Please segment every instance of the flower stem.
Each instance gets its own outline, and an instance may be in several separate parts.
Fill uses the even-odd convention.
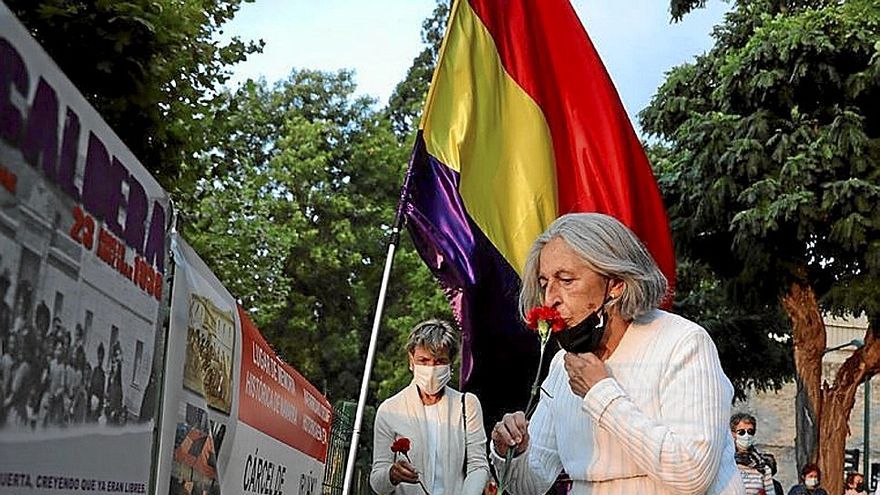
[[[418,482],[425,495],[430,495],[430,494],[423,483],[423,482],[420,475],[418,481]],[[404,455],[407,460],[411,465],[412,463],[407,453],[404,453]]]
[[[535,379],[531,388],[530,397],[525,412],[525,418],[529,420],[536,410],[541,390],[540,383],[540,378],[546,346],[549,339],[542,339],[540,350],[538,366],[536,373]],[[498,493],[503,494],[508,485],[512,460],[515,454],[515,446],[509,447],[505,455],[505,465],[498,488]]]
[[[547,341],[547,340],[541,342],[538,366],[536,373],[535,379],[532,386],[529,400],[525,412],[525,419],[530,419],[537,407],[538,401],[540,394],[540,378]]]

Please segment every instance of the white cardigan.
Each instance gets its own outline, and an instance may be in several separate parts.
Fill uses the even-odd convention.
[[[526,452],[513,460],[509,491],[517,495],[544,494],[563,468],[574,481],[571,494],[611,495],[662,494],[744,494],[744,488],[734,460],[734,447],[728,425],[733,389],[722,370],[714,344],[703,328],[681,317],[658,310],[648,316],[647,321],[630,324],[617,348],[606,362],[610,376],[594,385],[583,399],[571,391],[561,350],[554,358],[543,386],[552,397],[543,394],[529,426],[530,444]],[[506,463],[493,450],[492,458],[500,477]]]
[[[377,411],[374,425],[373,462],[369,485],[379,494],[393,494],[425,495],[418,484],[400,483],[396,486],[390,483],[389,471],[395,456],[389,448],[396,438],[405,437],[411,440],[410,458],[429,492],[433,483],[433,468],[426,465],[428,457],[425,448],[427,441],[426,417],[424,407],[415,384],[411,384],[381,404]],[[447,413],[443,417],[440,431],[438,452],[446,454],[443,465],[443,485],[447,494],[480,495],[489,477],[488,461],[486,457],[486,438],[480,401],[472,394],[465,394],[465,401],[467,433],[467,478],[462,476],[465,451],[465,436],[461,404],[461,393],[447,386],[443,395],[437,406]]]

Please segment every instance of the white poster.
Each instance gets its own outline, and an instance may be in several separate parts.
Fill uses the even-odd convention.
[[[241,494],[268,495],[321,493],[331,419],[331,407],[325,398],[294,369],[277,357],[250,320],[194,251],[175,234],[172,238],[174,270],[167,366],[165,377],[157,493],[184,494]]]
[[[157,401],[157,376],[162,362],[163,284],[166,262],[169,197],[8,10],[0,2],[0,493],[147,493],[151,470],[151,453]]]

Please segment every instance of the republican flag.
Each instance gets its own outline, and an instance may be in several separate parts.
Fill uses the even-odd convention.
[[[531,242],[558,216],[572,212],[600,212],[615,216],[639,235],[669,280],[674,284],[675,260],[664,206],[649,164],[605,68],[568,0],[455,0],[420,125],[405,198],[408,227],[420,255],[440,280],[463,332],[461,381],[464,389],[480,394],[488,424],[495,421],[502,413],[524,408],[538,359],[538,341],[520,322],[517,305],[521,271]]]

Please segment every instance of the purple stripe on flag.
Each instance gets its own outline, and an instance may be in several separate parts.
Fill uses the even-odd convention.
[[[454,315],[462,330],[462,357],[461,384],[463,389],[477,394],[482,402],[486,424],[493,424],[503,413],[524,409],[538,360],[538,340],[534,334],[525,329],[518,316],[517,299],[520,282],[517,274],[468,215],[458,190],[460,175],[427,153],[420,131],[413,153],[406,211],[408,229],[419,254],[438,279],[452,305]]]

